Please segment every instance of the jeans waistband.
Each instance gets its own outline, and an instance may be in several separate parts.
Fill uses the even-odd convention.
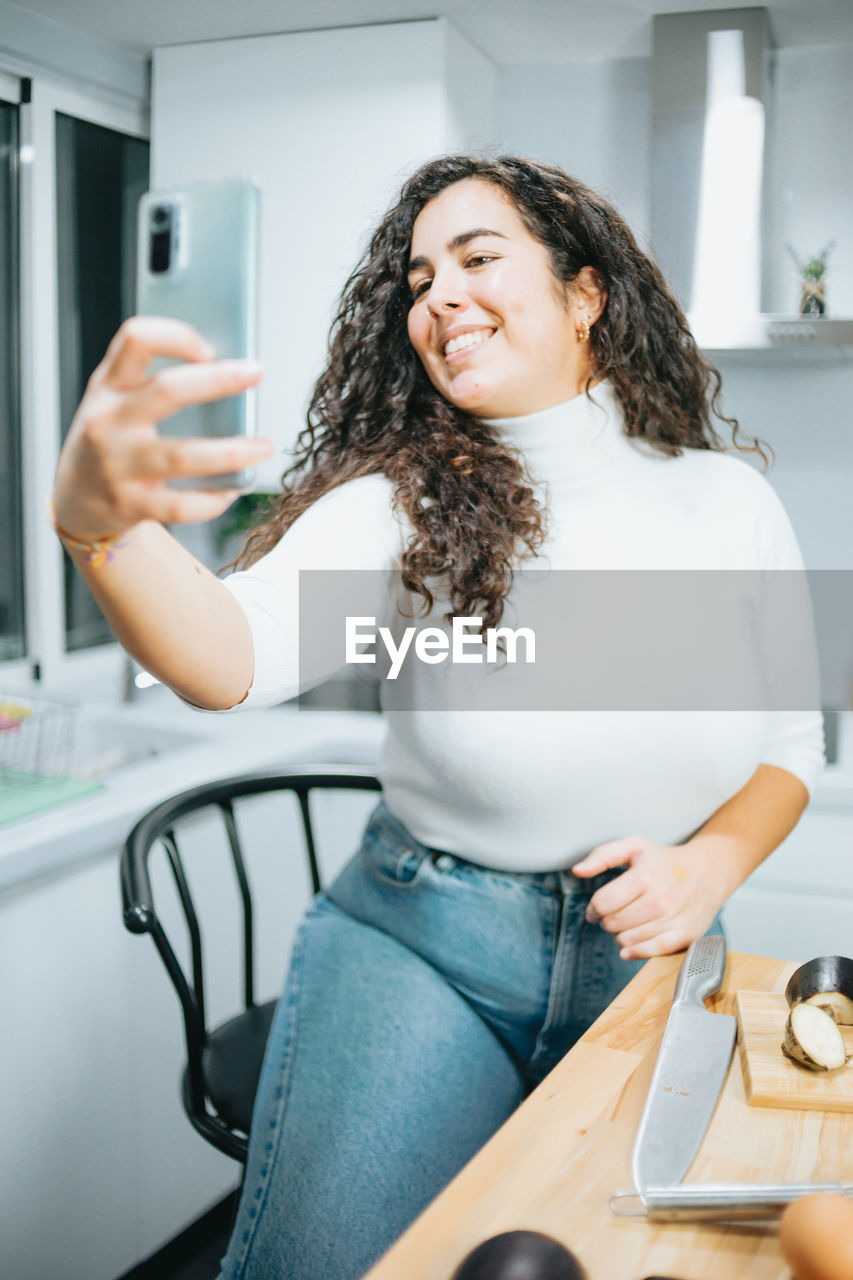
[[[485,877],[526,885],[544,892],[561,895],[574,894],[589,896],[622,872],[622,868],[610,869],[596,876],[580,879],[574,876],[569,868],[544,872],[512,871],[491,868],[485,864],[471,861],[452,851],[429,847],[420,842],[402,822],[388,808],[382,798],[372,813],[369,825],[380,828],[385,836],[402,845],[420,857],[428,858],[443,870],[453,865],[465,868],[471,874],[481,873]]]

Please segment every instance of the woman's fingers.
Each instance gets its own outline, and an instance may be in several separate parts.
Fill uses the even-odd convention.
[[[274,450],[272,442],[264,438],[230,437],[226,439],[204,439],[151,437],[147,437],[130,445],[124,465],[129,478],[149,481],[225,475],[253,467],[271,456]]]
[[[651,842],[638,836],[629,836],[601,844],[582,860],[572,866],[572,872],[582,878],[591,877],[611,868],[627,864],[634,855],[646,847]]]
[[[629,868],[592,895],[585,918],[592,923],[599,923],[606,931],[618,935],[646,926],[659,930],[673,921],[691,895],[691,873],[685,865],[686,853],[678,849],[632,838],[622,850],[631,849]],[[622,846],[624,842],[613,842],[613,846]]]
[[[642,882],[634,880],[625,889],[617,903],[607,904],[597,904],[594,896],[590,902],[586,917],[588,921],[598,923],[609,933],[620,934],[626,930],[657,923],[657,927],[671,915],[673,905],[664,893],[646,888]]]
[[[652,882],[647,871],[639,869],[635,866],[630,867],[596,891],[591,897],[586,916],[588,922],[595,923],[610,919],[642,899],[649,892]]]
[[[663,894],[647,893],[638,894],[630,903],[620,910],[602,913],[600,921],[602,927],[608,932],[619,935],[626,931],[645,926],[656,926],[660,928],[661,923],[669,918],[672,906]]]
[[[217,519],[240,495],[239,489],[209,491],[205,490],[177,490],[161,489],[146,495],[144,505],[146,517],[165,525],[201,522]]]
[[[263,368],[255,361],[225,360],[200,364],[182,364],[159,371],[119,399],[115,405],[111,415],[112,423],[117,427],[156,423],[188,406],[211,402],[239,394],[260,381]]]
[[[191,326],[181,321],[164,317],[134,316],[123,323],[113,338],[103,360],[93,375],[93,380],[116,391],[130,390],[139,384],[152,360],[159,356],[190,362],[209,361],[214,358],[213,349]]]
[[[645,943],[661,935],[662,933],[676,931],[683,923],[679,915],[667,920],[655,918],[637,925],[616,931],[616,938],[621,947],[633,949],[637,945]]]
[[[691,934],[683,929],[675,928],[670,928],[654,935],[644,941],[629,945],[623,945],[620,951],[620,958],[627,960],[644,960],[659,956],[667,955],[684,950],[700,934]]]
[[[67,436],[58,464],[54,496],[57,524],[83,542],[122,532],[147,517],[165,523],[185,523],[215,518],[236,498],[236,491],[177,490],[165,483],[172,479],[200,478],[243,472],[274,453],[269,440],[237,437],[224,440],[158,435],[157,424],[185,408],[240,394],[259,381],[263,373],[257,361],[216,360],[210,346],[189,324],[163,317],[134,317],[121,326],[92,378]],[[154,358],[178,361],[151,372]]]

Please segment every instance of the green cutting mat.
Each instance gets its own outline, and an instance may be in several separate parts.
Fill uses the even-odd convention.
[[[12,785],[0,775],[0,825],[19,820],[83,797],[103,789],[103,784],[87,779],[39,777],[32,775],[17,774]]]

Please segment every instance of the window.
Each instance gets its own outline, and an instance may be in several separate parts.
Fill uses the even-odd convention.
[[[136,209],[139,198],[148,186],[148,142],[57,112],[55,141],[60,420],[63,438],[89,378],[122,320],[134,312],[136,246]],[[112,633],[84,581],[64,553],[63,574],[66,649],[70,652],[113,641]]]
[[[120,689],[122,657],[82,580],[74,574],[49,524],[46,510],[61,441],[87,379],[121,320],[132,311],[135,267],[135,206],[148,178],[148,118],[143,106],[122,106],[37,78],[24,81],[0,71],[0,485],[0,686],[37,678],[54,688]]]
[[[19,108],[17,103],[0,101],[0,334],[0,496],[0,660],[21,659],[26,653],[24,604],[21,445],[20,416],[20,343],[19,326],[20,274],[19,270],[20,244],[18,161],[19,153]]]

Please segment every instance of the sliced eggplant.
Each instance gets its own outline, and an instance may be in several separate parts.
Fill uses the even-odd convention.
[[[788,1004],[792,1007],[802,1001],[817,1005],[829,1012],[836,1022],[846,1025],[853,1025],[853,959],[841,956],[825,956],[811,960],[796,970],[789,981],[785,993]]]
[[[853,1025],[853,999],[838,991],[827,991],[818,993],[808,998],[805,1002],[817,1006],[829,1014],[838,1025]]]
[[[797,1063],[816,1071],[832,1071],[843,1067],[847,1060],[844,1042],[841,1032],[831,1015],[815,1005],[802,1001],[791,1009],[786,1022],[784,1042],[781,1047],[784,1054]]]

